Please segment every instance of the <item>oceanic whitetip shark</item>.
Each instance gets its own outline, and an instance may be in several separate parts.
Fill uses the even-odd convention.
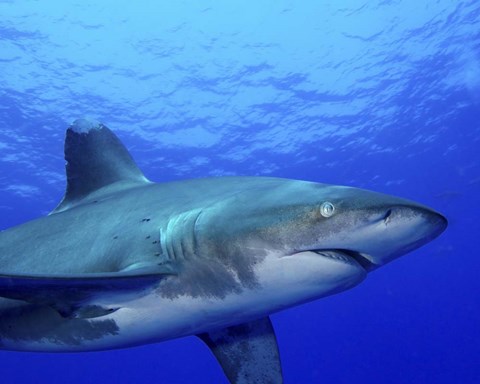
[[[9,350],[58,352],[103,350],[128,347],[192,335],[198,336],[211,349],[231,383],[283,383],[276,337],[268,315],[281,310],[346,290],[359,284],[370,272],[434,239],[447,227],[446,218],[429,208],[408,200],[355,188],[276,178],[258,177],[224,177],[157,183],[147,180],[121,142],[106,126],[93,121],[77,120],[67,129],[65,147],[67,186],[64,198],[49,215],[0,232],[0,348]]]

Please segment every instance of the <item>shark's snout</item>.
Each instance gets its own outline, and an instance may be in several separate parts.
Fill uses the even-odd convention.
[[[424,231],[430,233],[432,239],[438,236],[445,230],[448,225],[448,221],[444,216],[428,207],[421,205],[392,205],[380,212],[381,221],[387,226],[390,224],[395,224],[396,220],[400,223],[408,223],[419,219],[422,223]]]
[[[363,237],[368,240],[358,245],[356,251],[360,252],[370,263],[368,270],[372,270],[414,250],[428,243],[437,237],[445,230],[448,225],[447,219],[442,215],[426,206],[414,204],[402,204],[400,205],[392,205],[385,208],[376,217],[372,217],[371,222],[366,231],[370,235]]]
[[[427,207],[421,206],[419,207],[416,206],[412,207],[405,207],[401,209],[401,214],[405,217],[399,217],[400,225],[411,226],[412,234],[409,242],[402,247],[398,251],[397,257],[420,247],[436,238],[445,230],[448,225],[447,219],[439,213]]]
[[[426,209],[424,213],[425,219],[429,225],[431,231],[431,235],[430,240],[435,238],[439,236],[446,229],[448,225],[448,220],[444,216],[437,212],[429,209]]]

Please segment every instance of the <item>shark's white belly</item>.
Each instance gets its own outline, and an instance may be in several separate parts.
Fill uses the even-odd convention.
[[[316,298],[338,292],[357,284],[365,278],[365,272],[357,265],[321,258],[312,253],[307,253],[294,260],[286,256],[279,262],[278,258],[266,258],[257,268],[259,283],[256,288],[243,290],[241,293],[228,295],[223,298],[196,298],[184,296],[173,299],[163,298],[157,294],[151,294],[135,301],[111,315],[120,327],[119,342],[127,346],[161,341],[189,335],[193,335],[242,323],[271,314],[285,308]],[[312,268],[318,270],[318,277],[311,280],[311,273],[305,274],[305,268],[298,268],[298,258],[304,257],[304,265],[310,263]]]
[[[162,297],[161,292],[154,291],[144,296],[120,302],[97,302],[93,304],[119,309],[107,315],[88,319],[64,319],[55,314],[50,323],[39,322],[38,337],[33,337],[31,331],[20,329],[9,332],[3,333],[0,346],[5,349],[60,352],[65,351],[85,351],[121,348],[161,341],[210,331],[260,318],[285,308],[307,301],[341,291],[358,284],[365,276],[365,272],[358,265],[322,258],[312,253],[305,253],[292,259],[288,256],[281,259],[268,257],[256,267],[258,283],[255,287],[221,297],[194,297],[186,295],[172,298]],[[299,268],[299,257],[303,258],[303,265],[310,264],[310,269]],[[35,319],[31,313],[29,327],[37,327]],[[312,269],[317,271],[316,278],[312,278]]]
[[[266,306],[250,305],[251,300],[260,293],[251,290],[240,293],[229,295],[223,299],[215,298],[196,298],[185,296],[172,299],[162,297],[154,292],[150,294],[129,302],[112,302],[108,304],[113,308],[122,307],[111,314],[99,317],[86,319],[64,319],[56,314],[50,324],[43,331],[39,329],[37,337],[33,337],[26,327],[31,329],[36,327],[35,319],[29,319],[24,327],[21,326],[22,318],[20,317],[12,332],[3,333],[0,338],[0,349],[31,351],[63,352],[103,350],[128,347],[157,342],[200,333],[210,330],[244,322],[250,319],[265,315]],[[115,326],[113,331],[90,337],[90,329],[100,327],[109,323]],[[87,328],[87,333],[69,338],[66,333],[76,334],[80,328]],[[51,329],[58,329],[63,328],[67,329],[59,336],[52,336]]]

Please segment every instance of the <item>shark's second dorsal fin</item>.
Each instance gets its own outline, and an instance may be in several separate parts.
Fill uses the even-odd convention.
[[[119,189],[144,184],[149,182],[145,177],[134,161],[130,154],[118,138],[107,127],[100,123],[83,119],[78,119],[67,129],[65,143],[65,153],[67,184],[65,196],[62,201],[52,213],[57,213],[68,209],[76,205],[93,193],[105,187],[115,184]]]

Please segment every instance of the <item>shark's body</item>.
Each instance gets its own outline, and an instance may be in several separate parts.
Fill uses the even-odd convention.
[[[116,137],[104,126],[79,120],[67,132],[66,150],[68,184],[65,198],[52,214],[0,233],[0,348],[33,351],[87,351],[126,347],[191,335],[199,335],[212,350],[232,383],[278,383],[282,381],[276,340],[268,316],[276,311],[345,290],[361,282],[370,271],[431,240],[444,230],[447,222],[442,216],[421,205],[401,199],[352,188],[273,178],[239,177],[193,180],[158,184],[147,181]]]

